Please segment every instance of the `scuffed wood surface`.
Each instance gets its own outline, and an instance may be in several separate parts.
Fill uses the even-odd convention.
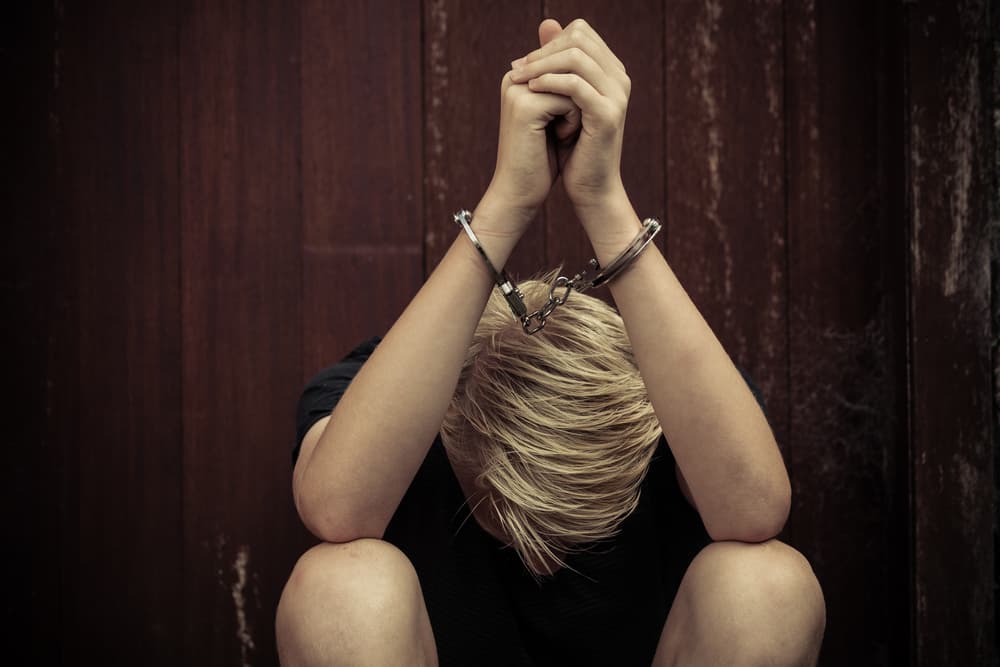
[[[891,341],[904,335],[903,323],[889,320],[891,295],[883,271],[892,244],[898,247],[904,237],[879,210],[880,171],[891,171],[898,158],[879,154],[879,135],[899,122],[891,110],[879,108],[879,25],[874,21],[856,20],[869,6],[863,2],[824,4],[822,13],[809,2],[791,4],[786,12],[788,163],[789,371],[790,412],[788,461],[793,481],[793,507],[788,535],[809,558],[827,593],[828,620],[824,663],[835,665],[859,659],[864,664],[900,664],[887,653],[894,622],[889,599],[906,591],[890,589],[889,574],[907,562],[891,563],[888,539],[890,530],[891,462],[896,454],[897,387],[893,379],[906,371],[891,355]]]
[[[296,558],[313,542],[295,515],[290,490],[294,405],[305,379],[369,334],[385,332],[458,234],[451,213],[477,204],[495,167],[500,80],[512,60],[536,46],[540,18],[588,19],[624,60],[634,83],[623,158],[623,177],[639,216],[660,215],[667,227],[658,244],[732,356],[759,383],[794,482],[794,507],[784,538],[809,556],[827,593],[828,629],[821,664],[992,664],[996,659],[993,528],[996,401],[992,393],[990,235],[997,217],[996,54],[997,2],[884,3],[759,0],[752,3],[564,0],[501,2],[164,2],[61,3],[19,11],[6,43],[15,75],[12,242],[5,250],[3,293],[13,312],[14,381],[28,398],[11,446],[8,526],[19,574],[13,628],[31,638],[29,664],[276,664],[272,621],[278,596]],[[564,263],[567,273],[580,269],[592,252],[559,185],[508,266],[520,278]]]
[[[782,19],[781,2],[759,2],[749,6],[712,2],[671,5],[666,13],[666,110],[668,259],[684,286],[736,363],[750,372],[765,396],[770,423],[787,454],[787,355],[784,196],[784,161]]]
[[[992,379],[990,375],[990,212],[996,212],[996,173],[989,170],[996,131],[983,86],[995,58],[988,37],[991,20],[985,0],[963,0],[959,2],[926,2],[908,7],[909,143],[910,258],[911,368],[912,395],[910,412],[913,465],[915,640],[915,660],[920,665],[985,664],[995,648],[994,606],[994,538],[995,494]]]
[[[302,227],[300,158],[299,17],[297,4],[258,2],[192,2],[180,16],[180,175],[181,302],[183,402],[183,583],[185,632],[172,640],[189,648],[188,663],[222,665],[274,662],[274,609],[300,543],[301,528],[292,505],[290,451],[294,438],[293,410],[302,382]]]

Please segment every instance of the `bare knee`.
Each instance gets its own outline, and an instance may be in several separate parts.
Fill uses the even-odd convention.
[[[691,627],[701,642],[729,641],[729,649],[718,647],[720,651],[731,650],[736,652],[726,664],[815,665],[825,626],[825,605],[821,588],[810,565],[804,556],[786,544],[773,540],[762,544],[722,542],[709,545],[695,558],[686,574],[682,589]]]
[[[358,664],[371,655],[369,648],[390,637],[420,639],[425,649],[430,628],[416,571],[406,556],[395,546],[378,539],[363,539],[343,544],[324,543],[311,548],[297,562],[282,593],[276,616],[276,632],[280,657],[283,664]]]
[[[711,544],[701,551],[691,564],[689,572],[692,576],[710,582],[722,592],[726,589],[742,591],[742,595],[766,599],[785,604],[805,604],[822,601],[822,592],[811,566],[803,555],[788,545],[776,540],[761,543],[721,542]]]

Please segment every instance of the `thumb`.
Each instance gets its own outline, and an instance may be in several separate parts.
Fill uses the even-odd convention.
[[[546,19],[539,24],[538,33],[540,46],[544,46],[561,33],[563,29],[559,22],[554,19]]]

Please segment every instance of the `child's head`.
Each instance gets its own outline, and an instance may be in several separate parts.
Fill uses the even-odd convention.
[[[661,432],[636,365],[622,319],[613,308],[597,298],[575,293],[547,319],[545,329],[527,336],[497,290],[493,291],[477,328],[442,428],[442,440],[453,463],[474,475],[476,487],[485,492],[487,510],[529,568],[528,561],[557,560],[557,553],[573,553],[583,546],[615,536],[622,521],[638,506],[640,488]],[[552,275],[519,284],[530,312],[545,303]]]

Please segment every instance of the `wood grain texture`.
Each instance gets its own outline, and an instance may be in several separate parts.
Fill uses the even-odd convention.
[[[810,559],[827,593],[828,623],[823,659],[830,665],[858,659],[868,664],[888,664],[889,611],[889,489],[887,476],[894,452],[896,401],[903,399],[895,392],[894,374],[902,371],[890,356],[890,341],[903,330],[888,318],[892,295],[886,291],[892,277],[884,274],[887,235],[879,208],[880,169],[891,169],[893,164],[880,164],[878,89],[879,34],[874,23],[855,20],[865,3],[815,6],[808,2],[790,4],[786,12],[788,42],[788,233],[789,237],[791,422],[789,463],[795,489],[790,534]],[[887,110],[891,123],[899,123],[899,110]]]
[[[293,510],[290,489],[294,407],[304,380],[365,336],[387,330],[458,233],[450,214],[476,204],[494,171],[500,79],[514,58],[535,47],[541,17],[587,18],[624,60],[633,82],[622,171],[636,211],[664,218],[669,261],[729,351],[759,382],[794,481],[794,508],[785,538],[810,558],[826,591],[828,624],[821,664],[936,665],[995,664],[996,368],[996,264],[998,136],[997,1],[886,3],[756,0],[752,3],[564,0],[285,3],[189,2],[73,2],[19,7],[2,33],[14,98],[4,109],[12,152],[6,180],[10,242],[2,249],[0,293],[12,323],[2,333],[12,356],[15,429],[7,455],[7,534],[18,580],[5,608],[5,625],[20,641],[7,651],[9,664],[276,664],[272,624],[278,596],[296,558],[312,541]],[[509,264],[522,277],[562,262],[576,272],[592,253],[559,186]]]
[[[419,4],[386,2],[356,3],[307,1],[302,4],[303,242],[304,281],[303,288],[303,381],[371,335],[385,333],[419,288],[423,279],[421,109],[421,20]]]
[[[622,154],[622,178],[631,201],[640,219],[650,216],[659,218],[666,226],[664,112],[664,20],[662,3],[638,0],[611,3],[594,0],[545,0],[545,16],[558,19],[564,27],[577,18],[587,21],[623,63],[632,82]],[[563,275],[571,276],[584,268],[594,253],[559,179],[546,206],[548,268],[564,264]],[[665,228],[655,241],[661,249],[665,247],[667,232]],[[610,292],[605,289],[590,293],[611,302]]]
[[[76,233],[79,254],[74,263],[78,320],[78,422],[66,456],[75,457],[79,478],[67,503],[78,512],[77,543],[71,553],[78,557],[69,601],[78,643],[67,645],[70,662],[114,664],[176,664],[180,658],[178,641],[181,616],[180,410],[178,261],[176,16],[172,4],[103,3],[95,5],[66,7],[58,76],[64,102],[58,128],[67,193],[64,225]]]
[[[989,3],[983,0],[921,3],[908,7],[908,154],[911,239],[911,432],[914,468],[915,663],[920,665],[990,664],[995,660],[994,589],[994,409],[990,368],[990,206],[997,198],[995,175],[989,170],[996,138],[987,87],[996,61],[989,38]]]
[[[247,665],[274,661],[274,610],[302,533],[290,496],[290,449],[294,434],[293,408],[302,384],[302,241],[300,187],[300,17],[297,3],[252,2],[193,2],[183,5],[180,17],[181,222],[183,373],[184,643],[187,663]]]
[[[539,0],[464,2],[457,0],[425,0],[424,5],[424,46],[425,236],[425,275],[429,275],[460,231],[451,217],[462,208],[473,210],[488,186],[496,164],[501,82],[512,60],[538,47],[537,26],[541,19]],[[545,252],[544,218],[539,217],[520,241],[506,267],[515,280],[537,272],[544,266]]]
[[[777,1],[732,5],[711,1],[668,4],[665,14],[667,52],[666,103],[668,258],[676,274],[734,361],[750,373],[763,392],[770,422],[780,444],[787,455],[787,298],[784,161],[783,86],[784,81],[782,5]]]

